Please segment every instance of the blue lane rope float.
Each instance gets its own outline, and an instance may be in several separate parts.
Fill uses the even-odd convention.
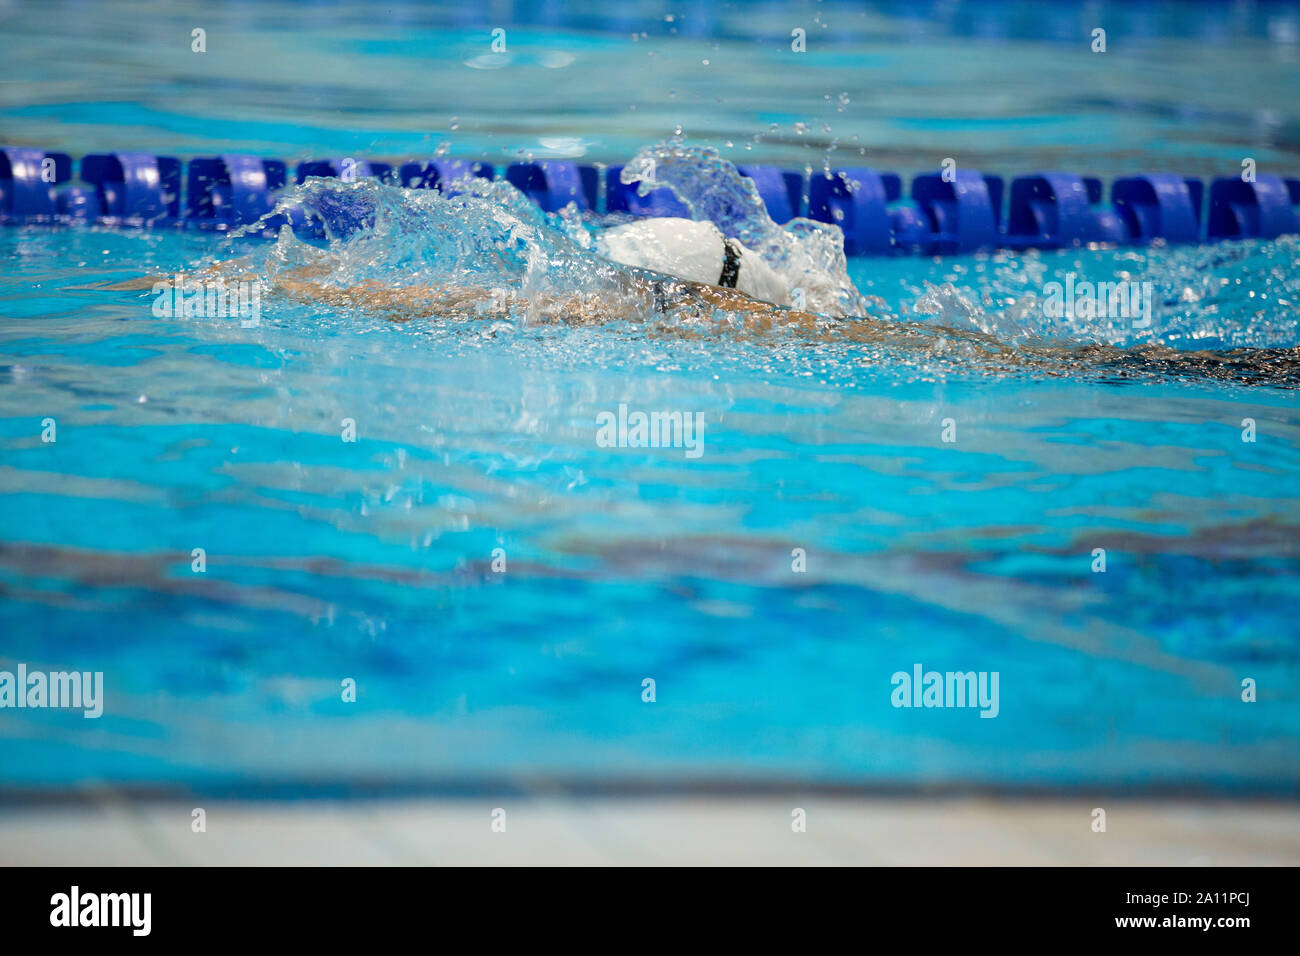
[[[1214,179],[1207,194],[1201,180],[1168,173],[1152,173],[1115,179],[1106,205],[1101,180],[1067,173],[1041,173],[1014,178],[1007,193],[1002,177],[965,169],[914,176],[907,199],[899,174],[864,168],[846,168],[812,175],[749,164],[738,169],[752,179],[773,220],[781,224],[801,215],[841,227],[848,255],[960,254],[997,249],[1060,249],[1094,244],[1141,245],[1157,240],[1178,244],[1249,238],[1268,239],[1300,232],[1300,180],[1262,173],[1249,182],[1238,177]],[[289,165],[281,160],[231,154],[189,160],[134,151],[82,156],[75,182],[70,155],[31,147],[0,148],[0,223],[21,225],[87,223],[132,227],[174,227],[226,231],[253,223],[270,212],[289,179]],[[297,184],[309,176],[370,177],[411,188],[438,188],[461,177],[504,178],[545,211],[554,212],[573,202],[582,211],[648,216],[685,216],[687,210],[665,189],[642,195],[620,179],[621,165],[585,165],[559,160],[512,164],[501,170],[486,162],[435,158],[405,162],[397,167],[376,160],[332,159],[301,161],[293,172]],[[309,232],[317,227],[295,215],[265,223],[269,232],[286,222]],[[342,203],[334,214],[346,221],[349,211]]]

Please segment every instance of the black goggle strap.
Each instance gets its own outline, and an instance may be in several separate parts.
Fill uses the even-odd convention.
[[[741,261],[741,254],[739,243],[733,238],[725,238],[724,243],[724,258],[722,271],[717,285],[728,288],[735,288],[737,284]]]

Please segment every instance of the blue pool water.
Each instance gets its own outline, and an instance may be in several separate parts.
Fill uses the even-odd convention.
[[[370,311],[268,293],[255,328],[225,317],[158,318],[151,294],[109,286],[246,255],[248,273],[269,280],[291,240],[233,242],[193,233],[3,227],[0,241],[0,666],[104,671],[105,713],[0,710],[0,789],[12,793],[96,785],[260,788],[275,784],[584,780],[597,785],[786,780],[849,785],[1295,791],[1300,781],[1300,646],[1293,612],[1300,597],[1300,415],[1296,404],[1300,240],[848,262],[873,318],[913,332],[910,343],[623,322],[584,325],[423,315],[400,323]],[[912,172],[950,154],[1007,174],[1052,164],[1102,176],[1151,168],[1230,175],[1244,156],[1296,173],[1297,13],[1285,6],[1002,4],[810,6],[833,50],[802,72],[788,67],[788,7],[625,4],[618,20],[592,6],[509,5],[512,60],[481,60],[496,15],[354,5],[231,4],[212,13],[206,60],[188,50],[193,16],[161,5],[4,7],[0,28],[10,79],[0,87],[0,139],[73,151],[131,147],[191,155],[231,148],[294,158],[335,153],[480,156],[567,155],[618,161],[676,131],[732,160],[820,166],[827,155]],[[1042,285],[1068,275],[1152,282],[1159,301],[1151,324],[1045,317]],[[892,707],[890,675],[913,667],[1000,673],[1000,714]],[[705,452],[598,446],[596,416],[620,405],[701,413]],[[332,274],[410,284],[411,264],[363,240],[331,243]],[[1098,15],[1112,28],[1105,69],[1070,44]],[[468,227],[413,212],[420,242]],[[1256,681],[1258,702],[1241,702],[1242,679]],[[192,549],[206,549],[206,573],[191,571]],[[343,679],[357,681],[356,703],[339,699]]]

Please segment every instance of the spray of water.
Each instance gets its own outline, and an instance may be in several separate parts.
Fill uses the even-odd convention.
[[[834,225],[796,218],[782,227],[771,219],[754,183],[711,148],[688,146],[672,141],[644,148],[622,169],[621,180],[628,184],[637,183],[642,196],[657,188],[668,189],[689,210],[693,219],[713,222],[726,235],[736,238],[761,256],[791,287],[803,289],[808,311],[839,317],[863,314],[867,304],[848,276],[842,234]]]
[[[574,206],[555,214],[545,213],[507,182],[470,178],[433,190],[398,189],[372,180],[346,181],[312,178],[286,192],[270,215],[247,233],[278,217],[293,223],[316,221],[323,226],[325,243],[304,240],[286,224],[264,265],[269,287],[291,272],[307,269],[317,283],[339,289],[367,286],[394,289],[434,288],[509,300],[526,314],[529,303],[590,298],[604,303],[611,313],[627,314],[644,307],[645,273],[609,261],[596,253],[594,238],[602,223],[578,214]],[[839,232],[831,226],[800,219],[781,228],[771,220],[751,181],[711,150],[664,143],[642,151],[624,171],[645,190],[664,187],[676,193],[696,219],[708,219],[761,255],[791,287],[801,289],[804,310],[838,318],[864,313],[866,303],[848,278]]]
[[[998,290],[1022,293],[1014,307],[999,309],[949,283],[921,289],[911,309],[896,312],[862,296],[849,280],[839,232],[830,225],[798,220],[780,227],[770,219],[753,183],[712,150],[669,143],[643,149],[624,170],[624,179],[643,190],[669,188],[696,219],[710,221],[751,248],[792,285],[805,290],[806,309],[820,318],[764,305],[748,316],[731,306],[717,307],[668,279],[669,307],[663,312],[645,295],[653,276],[609,261],[596,253],[594,237],[603,224],[572,209],[546,214],[506,182],[467,179],[436,190],[405,190],[370,181],[311,180],[286,192],[273,214],[299,221],[314,219],[324,225],[324,241],[306,240],[286,225],[252,270],[272,292],[292,288],[291,277],[310,276],[310,299],[328,305],[385,313],[375,302],[396,303],[405,318],[420,315],[449,319],[476,311],[456,305],[467,297],[495,303],[489,314],[525,322],[556,317],[547,304],[563,303],[561,320],[572,325],[632,319],[641,332],[765,338],[771,345],[782,328],[822,350],[849,348],[865,363],[943,374],[978,368],[985,372],[1031,369],[1044,375],[1100,375],[1112,379],[1183,376],[1294,387],[1300,379],[1300,351],[1283,347],[1192,352],[1171,348],[1152,338],[1122,347],[1109,343],[1103,329],[1054,329],[1042,321],[1032,295],[1044,274],[1037,256],[1017,257],[1011,280],[994,261]],[[1162,290],[1162,302],[1180,304],[1185,295]],[[1168,320],[1157,319],[1152,330],[1169,335]],[[1290,278],[1277,287],[1290,299]],[[1194,258],[1207,254],[1193,249],[1177,255]]]

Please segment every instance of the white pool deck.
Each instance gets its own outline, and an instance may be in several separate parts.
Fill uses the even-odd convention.
[[[1300,803],[1116,800],[1107,807],[1106,833],[1092,832],[1092,810],[1099,802],[1082,799],[767,797],[757,798],[697,797],[492,798],[206,803],[206,833],[192,832],[192,804],[104,799],[90,805],[0,809],[0,865],[1036,865],[1300,865]],[[806,810],[807,832],[792,832],[792,808]],[[506,832],[492,831],[492,811],[506,809]]]

